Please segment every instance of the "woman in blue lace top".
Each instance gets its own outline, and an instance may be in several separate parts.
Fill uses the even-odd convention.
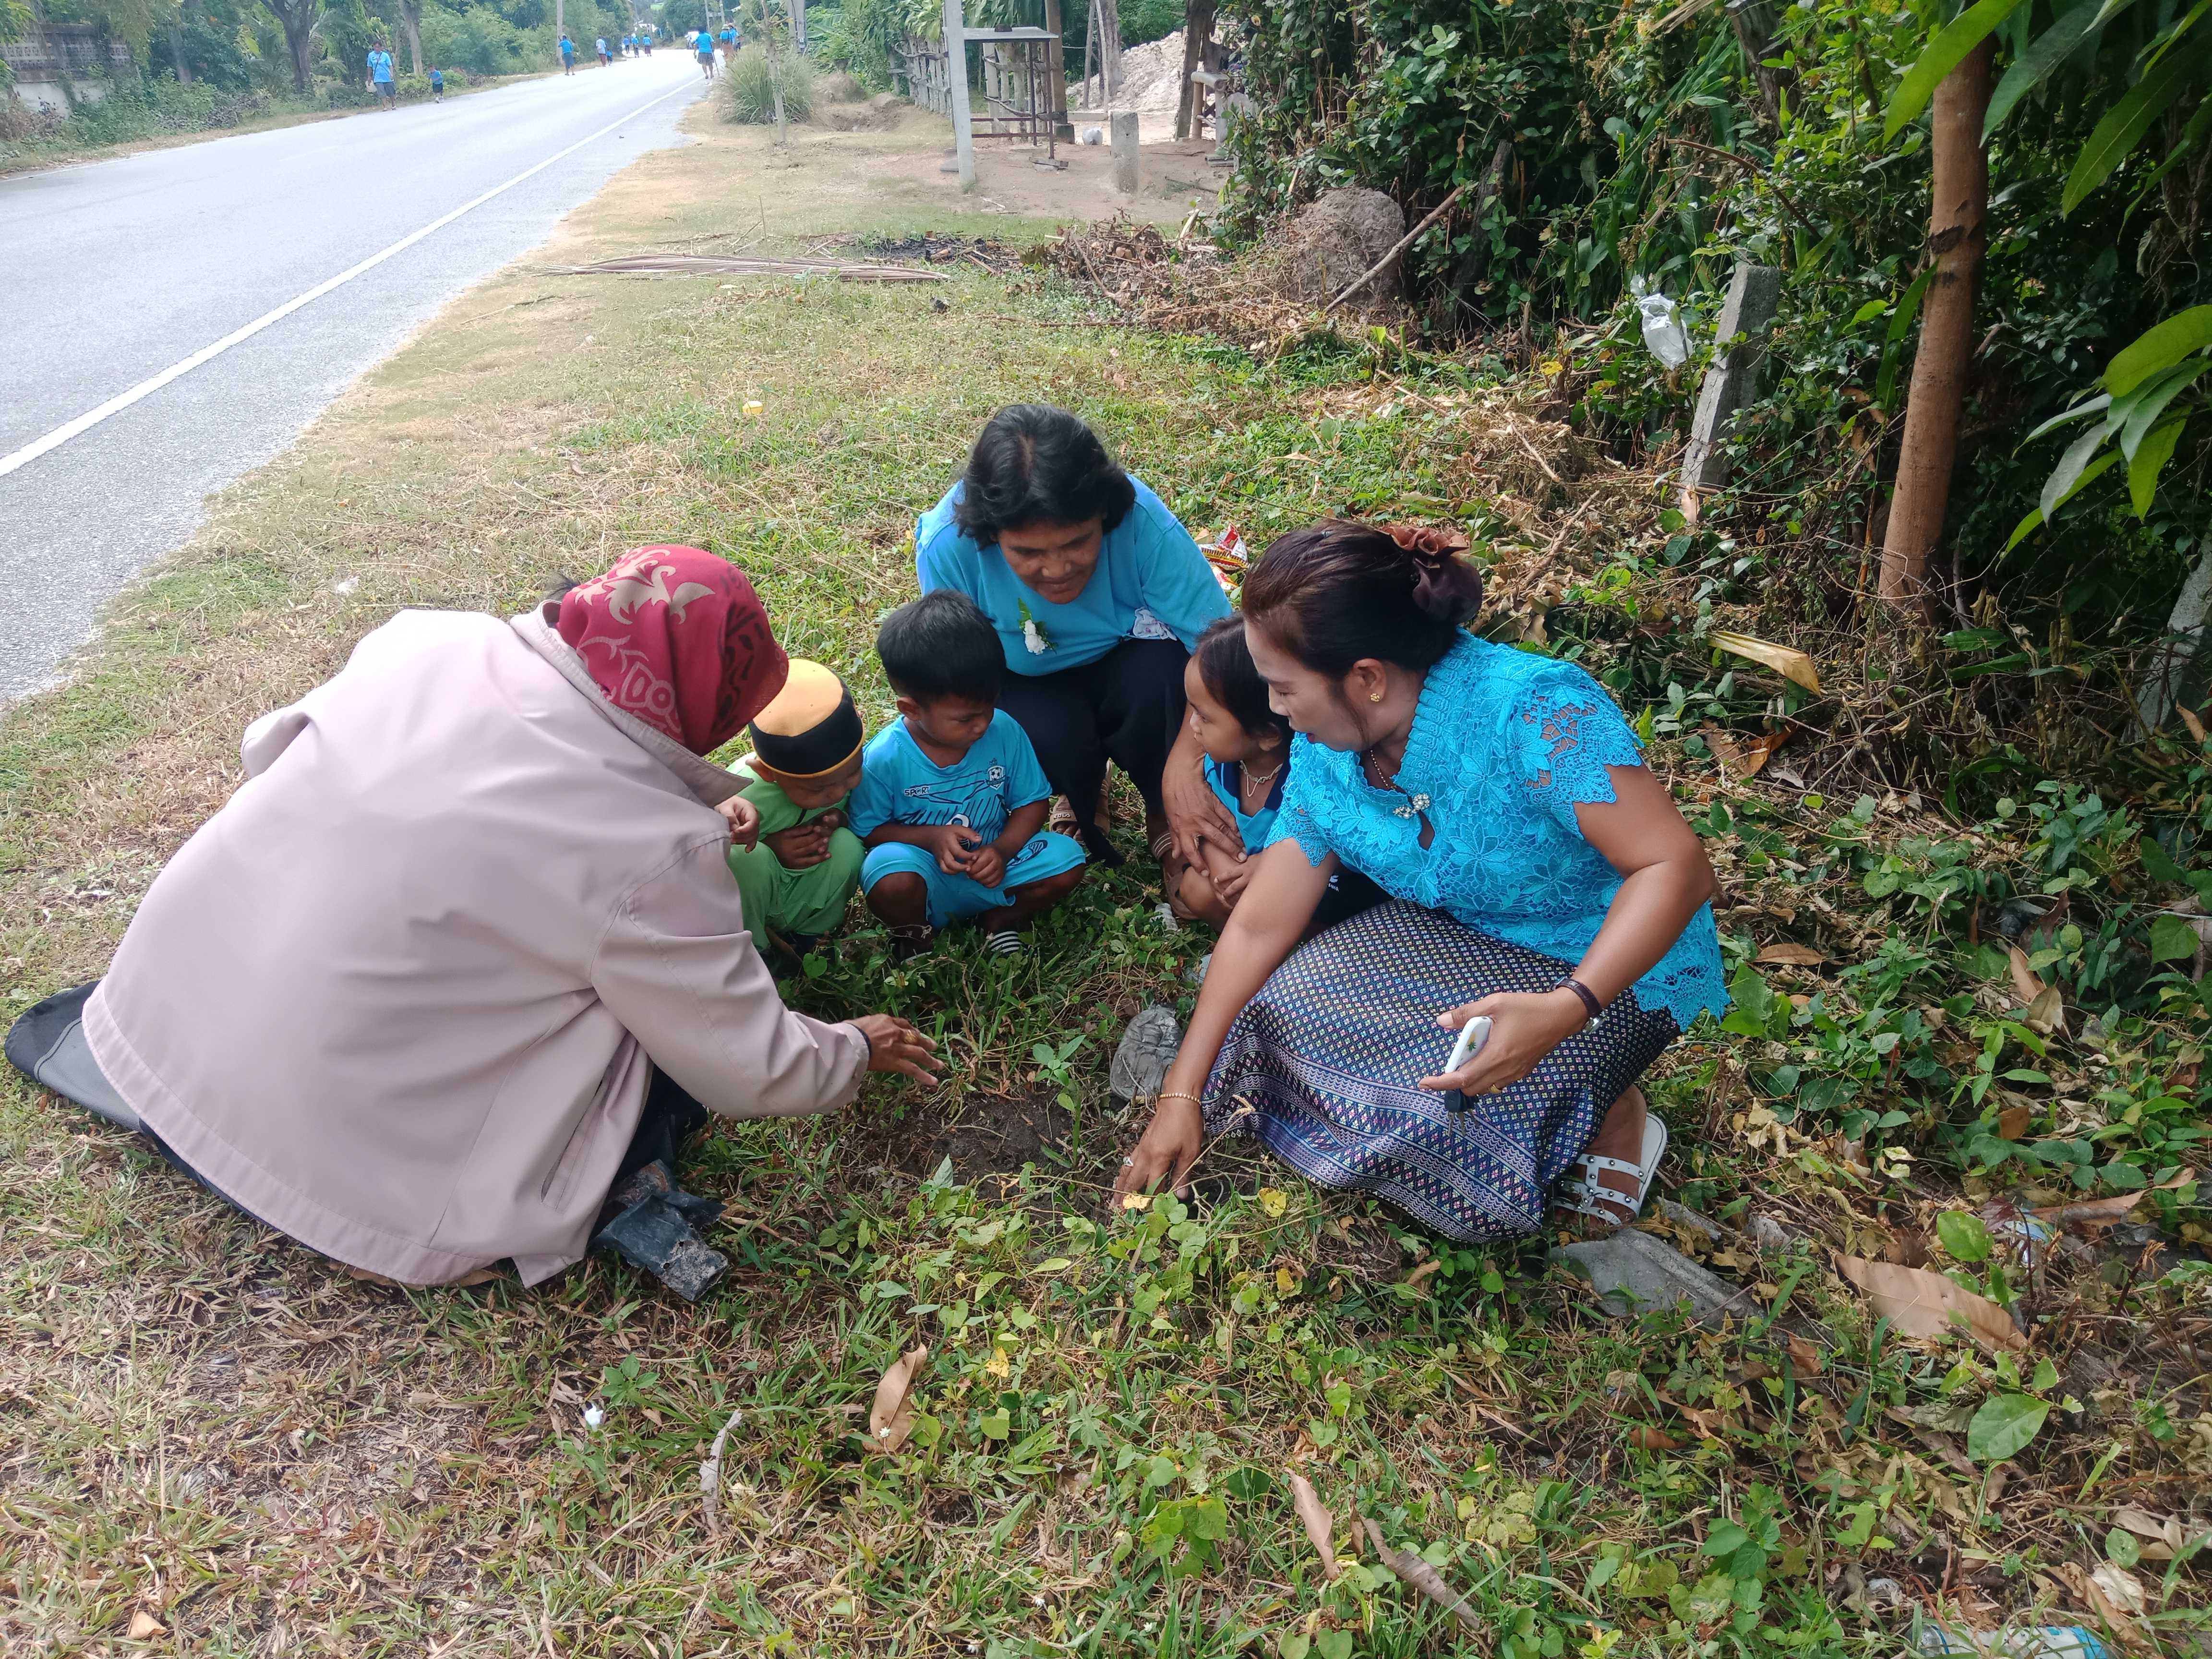
[[[1250,574],[1243,596],[1251,656],[1298,737],[1275,832],[1217,947],[1193,1021],[1144,1138],[1121,1171],[1121,1191],[1184,1182],[1208,1131],[1249,1133],[1319,1183],[1375,1192],[1444,1234],[1470,1240],[1540,1227],[1557,1182],[1564,1205],[1614,1224],[1640,1208],[1666,1139],[1636,1080],[1701,1010],[1726,1005],[1705,856],[1607,693],[1579,667],[1481,641],[1464,630],[1480,601],[1480,579],[1440,533],[1332,524],[1283,537]],[[1322,895],[1340,866],[1360,870],[1395,899],[1298,945]],[[1447,1073],[1455,1033],[1479,1015],[1492,1022],[1486,1046]]]

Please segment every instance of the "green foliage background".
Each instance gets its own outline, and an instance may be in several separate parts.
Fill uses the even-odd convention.
[[[1787,276],[1764,398],[1738,423],[1737,507],[1793,526],[1789,538],[1856,556],[1894,468],[1929,211],[1925,115],[1886,141],[1881,117],[1893,88],[1947,15],[1936,9],[1823,0],[1782,8],[1767,63],[1790,82],[1777,123],[1764,113],[1753,66],[1723,8],[1567,0],[1299,0],[1264,7],[1237,4],[1261,114],[1243,131],[1243,162],[1225,200],[1225,226],[1250,240],[1327,188],[1353,183],[1388,190],[1414,216],[1464,185],[1471,204],[1501,139],[1513,146],[1501,189],[1479,219],[1464,206],[1416,247],[1411,276],[1432,343],[1488,341],[1528,360],[1562,360],[1576,422],[1629,461],[1661,452],[1686,426],[1701,365],[1669,375],[1638,342],[1628,288],[1639,278],[1676,299],[1702,338],[1739,259],[1782,266]],[[2165,314],[2212,298],[2201,248],[2209,179],[2202,146],[2154,180],[2166,143],[2203,117],[2192,95],[2169,112],[2166,132],[2069,216],[2059,211],[2065,178],[2102,112],[2142,77],[2145,51],[2179,8],[2124,9],[2013,114],[1991,143],[1992,235],[1977,313],[1982,328],[1942,562],[2069,616],[2083,637],[2156,627],[2205,533],[2205,444],[2185,439],[2158,508],[2135,520],[2117,473],[2086,491],[2065,525],[2000,562],[2008,532],[2034,504],[2057,447],[2027,437],[2093,382],[2111,354]],[[2066,9],[2062,0],[2028,0],[2002,25],[2000,66]]]

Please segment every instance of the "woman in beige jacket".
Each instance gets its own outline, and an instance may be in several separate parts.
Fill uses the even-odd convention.
[[[246,1211],[336,1260],[408,1283],[446,1283],[503,1258],[535,1284],[580,1258],[649,1094],[738,1118],[825,1112],[852,1100],[867,1069],[926,1076],[933,1044],[904,1021],[879,1015],[830,1025],[786,1009],[747,930],[725,853],[757,823],[735,777],[704,762],[781,687],[787,665],[748,581],[728,563],[692,548],[653,547],[512,622],[464,612],[404,611],[363,639],[337,677],[250,726],[241,748],[246,781],[153,883],[102,981],[56,999],[9,1036],[9,1057],[55,1089],[155,1138],[173,1158]]]

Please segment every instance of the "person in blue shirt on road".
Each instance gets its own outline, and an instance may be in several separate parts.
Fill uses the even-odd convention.
[[[966,595],[941,588],[894,611],[879,629],[877,648],[901,717],[877,735],[864,750],[860,781],[850,799],[851,827],[869,849],[860,877],[871,908],[891,927],[896,954],[904,958],[927,948],[933,930],[957,918],[974,918],[994,955],[1018,956],[1026,948],[1017,929],[1079,885],[1086,860],[1077,842],[1044,830],[1051,788],[1023,727],[996,705],[1005,665],[991,623]]]
[[[369,78],[368,88],[380,100],[385,108],[396,108],[396,91],[392,56],[380,42],[374,46],[366,57]]]
[[[723,61],[726,66],[732,61],[741,45],[740,36],[733,23],[725,25],[719,36],[722,50]]]
[[[573,75],[575,49],[573,40],[564,33],[559,40],[559,50],[564,67],[564,75]]]
[[[713,34],[702,27],[695,33],[694,43],[697,61],[704,79],[714,80],[715,72],[714,40]]]
[[[434,103],[441,103],[444,87],[444,76],[441,70],[434,65],[429,71],[429,78],[434,97]]]
[[[1184,863],[1195,864],[1200,830],[1222,846],[1234,842],[1237,828],[1203,779],[1200,749],[1185,728],[1184,667],[1202,629],[1231,610],[1217,578],[1193,538],[1155,493],[1124,472],[1079,416],[1043,404],[1001,409],[979,436],[963,476],[916,526],[917,570],[921,589],[957,588],[978,604],[1001,641],[1008,675],[1000,704],[1026,732],[1056,793],[1066,795],[1091,856],[1118,865],[1099,813],[1108,760],[1134,781],[1146,805],[1146,845],[1163,860],[1188,836]]]
[[[597,54],[603,66],[608,66],[611,61],[608,48],[608,44],[605,37],[597,37],[595,43]]]

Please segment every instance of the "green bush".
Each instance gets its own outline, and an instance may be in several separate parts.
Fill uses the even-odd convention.
[[[718,94],[722,118],[735,124],[771,124],[775,118],[769,64],[763,47],[750,44],[741,50],[721,80]],[[815,70],[809,61],[787,51],[781,53],[782,94],[786,118],[794,121],[805,120],[811,112]]]
[[[449,69],[461,69],[480,77],[524,73],[557,64],[548,32],[520,29],[489,8],[473,7],[462,10],[425,7],[420,25],[426,61]],[[591,36],[584,33],[579,44],[584,56],[589,54]]]

